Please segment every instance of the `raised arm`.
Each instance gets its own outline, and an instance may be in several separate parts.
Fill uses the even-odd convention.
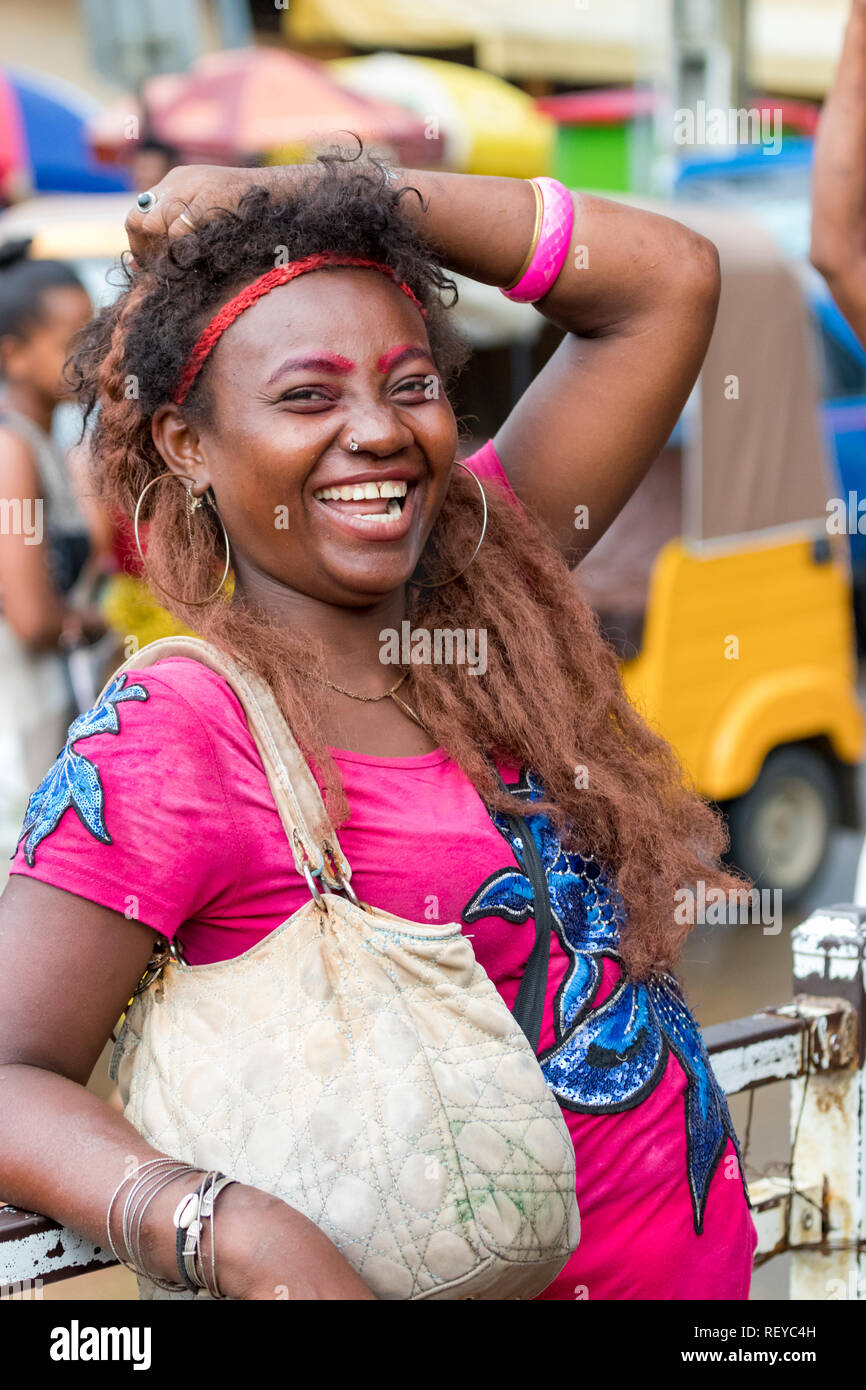
[[[866,345],[866,0],[853,0],[837,75],[824,104],[815,144],[811,261],[826,279],[834,298],[862,342]]]
[[[569,562],[576,563],[597,540],[624,505],[668,437],[696,379],[711,334],[719,293],[718,257],[712,243],[672,219],[575,192],[575,221],[570,250],[555,286],[535,307],[567,335],[494,437],[497,451],[518,497],[550,527]],[[416,186],[425,202],[407,196],[402,204],[450,269],[491,285],[511,284],[531,242],[536,200],[527,180],[405,170],[395,171],[396,184]],[[189,230],[178,218],[183,209],[191,221],[206,219],[209,210],[237,199],[252,183],[275,182],[291,173],[285,170],[219,170],[196,166],[172,171],[157,189],[159,201],[149,214],[132,213],[126,224],[134,254],[146,257],[151,238],[168,225],[173,236]],[[575,529],[575,507],[587,507],[588,527]]]
[[[577,563],[615,518],[668,438],[696,378],[712,332],[719,292],[718,258],[713,244],[674,220],[586,194],[574,193],[575,219],[570,249],[555,285],[534,307],[567,335],[513,409],[493,440],[515,493],[550,527],[569,563]],[[424,215],[407,199],[406,210],[420,222],[449,268],[491,285],[510,284],[522,264],[533,231],[535,199],[527,180],[402,172],[404,181],[417,183],[430,208]],[[575,528],[575,507],[587,507],[587,527]]]

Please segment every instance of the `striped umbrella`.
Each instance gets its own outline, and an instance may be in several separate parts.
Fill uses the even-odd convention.
[[[210,54],[194,63],[187,74],[154,76],[144,84],[143,97],[149,131],[160,140],[178,149],[186,160],[222,163],[247,161],[292,162],[335,140],[348,141],[347,132],[355,132],[369,145],[393,154],[401,163],[430,165],[440,163],[442,140],[425,138],[424,122],[403,108],[352,92],[337,83],[322,64],[274,48],[250,48]],[[98,156],[123,163],[129,156],[136,104],[128,99],[112,107],[90,126],[90,138]]]

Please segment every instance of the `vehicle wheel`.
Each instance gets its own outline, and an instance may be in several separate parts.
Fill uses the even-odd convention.
[[[726,805],[731,844],[730,860],[760,886],[782,889],[786,905],[794,905],[807,894],[824,866],[832,830],[839,822],[840,808],[837,788],[830,767],[818,751],[802,744],[779,748],[768,755],[757,781],[749,792]]]

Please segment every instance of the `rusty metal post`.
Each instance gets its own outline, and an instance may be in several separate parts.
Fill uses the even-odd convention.
[[[848,1001],[857,1030],[856,1044],[825,1024],[815,1030],[808,1073],[791,1084],[791,1132],[794,1151],[793,1185],[796,1191],[810,1188],[817,1174],[824,1177],[822,1211],[811,1203],[800,1204],[796,1220],[802,1231],[790,1230],[792,1257],[789,1295],[792,1300],[866,1299],[866,1212],[864,1208],[864,1056],[864,964],[866,960],[866,909],[846,905],[818,910],[792,932],[794,995],[830,996]],[[816,1222],[822,1222],[823,1238],[820,1246],[810,1245]],[[832,1066],[851,1050],[850,1066]]]

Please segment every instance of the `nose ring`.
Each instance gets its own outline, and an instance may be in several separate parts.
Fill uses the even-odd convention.
[[[352,453],[358,451],[359,445],[354,439],[350,439],[349,445],[349,449]]]

